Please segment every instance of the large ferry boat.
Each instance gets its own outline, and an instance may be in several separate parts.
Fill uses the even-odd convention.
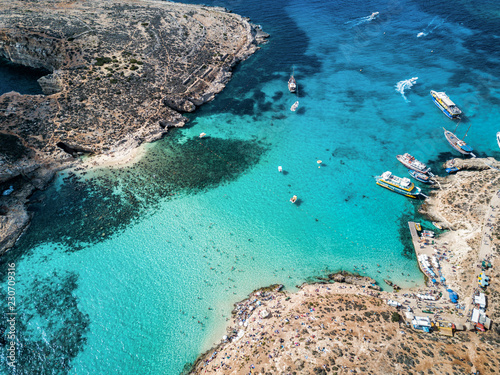
[[[454,133],[445,129],[444,134],[447,140],[452,147],[459,152],[464,155],[471,155],[473,150],[473,148],[465,143],[464,141],[459,139]]]
[[[381,186],[393,191],[399,194],[412,198],[417,198],[421,193],[421,189],[413,184],[408,178],[401,178],[394,175],[389,171],[385,171],[381,176],[376,177],[376,183]]]
[[[406,153],[402,155],[397,155],[397,159],[404,165],[408,168],[418,172],[426,174],[431,170],[425,164],[421,162],[416,159],[411,155],[407,153]]]
[[[433,98],[434,103],[438,106],[445,115],[451,119],[459,119],[462,112],[456,105],[453,101],[451,101],[447,95],[443,92],[437,92],[431,89],[430,93]]]

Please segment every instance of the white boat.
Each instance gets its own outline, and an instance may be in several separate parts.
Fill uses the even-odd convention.
[[[290,200],[291,203],[295,203],[297,201],[297,197],[295,194]]]
[[[496,136],[498,145],[500,148],[500,132],[497,132]]]
[[[421,194],[421,189],[413,184],[408,178],[401,178],[392,174],[390,171],[386,171],[380,176],[376,177],[376,183],[381,186],[385,188],[393,191],[399,194],[412,198],[418,198]]]
[[[296,109],[297,109],[299,105],[299,101],[297,101],[291,106],[290,110],[292,111],[296,111]]]
[[[199,138],[202,138],[206,136],[206,133],[202,132],[201,134],[200,132]]]
[[[278,166],[278,171],[281,172],[282,172],[282,166]]]
[[[289,79],[288,84],[288,88],[291,93],[295,93],[297,86],[296,81],[294,77],[294,72],[292,72],[292,74]]]
[[[426,174],[430,171],[430,168],[429,168],[423,163],[416,159],[411,155],[407,153],[406,153],[402,155],[397,155],[397,159],[404,165],[408,168],[418,172]]]

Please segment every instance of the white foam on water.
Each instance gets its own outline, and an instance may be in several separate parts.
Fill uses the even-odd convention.
[[[436,16],[437,17],[433,17],[431,21],[429,23],[424,29],[423,31],[417,34],[417,38],[423,37],[428,35],[433,32],[433,31],[444,23],[446,19],[443,19],[439,20],[435,25],[434,22],[438,17]]]
[[[373,12],[372,14],[368,16],[362,17],[349,21],[345,22],[345,24],[353,25],[351,27],[357,26],[361,24],[369,22],[376,19],[379,15],[379,12]]]
[[[418,78],[419,77],[414,77],[409,79],[400,81],[395,85],[395,90],[400,93],[407,103],[411,101],[406,98],[405,93],[406,90],[411,88],[416,82]]]

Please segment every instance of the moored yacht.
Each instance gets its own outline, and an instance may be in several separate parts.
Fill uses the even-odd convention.
[[[425,164],[416,159],[411,155],[407,153],[406,153],[402,155],[397,155],[397,159],[404,165],[408,168],[421,173],[427,173],[431,170]]]
[[[413,184],[408,178],[401,178],[392,174],[390,171],[386,171],[380,176],[376,177],[376,183],[381,186],[393,191],[399,194],[412,198],[416,198],[421,195],[421,189]]]
[[[430,93],[433,98],[433,101],[444,114],[451,119],[459,119],[462,112],[456,105],[453,101],[451,101],[447,95],[443,92],[437,92],[431,89]]]
[[[428,184],[433,184],[435,183],[428,175],[414,170],[408,169],[409,174],[415,179],[420,182]]]
[[[453,133],[452,132],[445,129],[444,134],[447,140],[452,147],[459,152],[464,155],[471,155],[473,150],[473,148],[465,143],[464,141],[460,139]]]

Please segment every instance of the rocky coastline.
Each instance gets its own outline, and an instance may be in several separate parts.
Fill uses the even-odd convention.
[[[0,95],[0,194],[13,188],[11,195],[0,195],[0,254],[12,246],[30,221],[25,203],[35,189],[44,189],[58,170],[81,164],[80,155],[91,155],[95,160],[128,155],[141,144],[159,139],[173,127],[182,127],[187,121],[182,113],[191,112],[220,92],[231,77],[231,68],[255,52],[268,36],[248,19],[220,8],[147,0],[69,2],[56,0],[33,2],[0,0],[0,56],[16,64],[47,70],[51,73],[39,79],[44,95],[22,95],[12,92]]]
[[[500,330],[498,324],[500,317],[500,226],[497,218],[500,196],[500,176],[496,168],[500,165],[495,159],[454,159],[442,167],[456,166],[461,169],[455,174],[438,178],[439,184],[421,208],[421,213],[451,229],[439,236],[439,243],[445,243],[453,263],[446,266],[453,275],[448,282],[454,290],[459,290],[462,304],[473,306],[474,302],[469,299],[477,285],[477,266],[485,256],[491,261],[490,284],[487,289],[489,314],[494,323],[491,329],[485,332],[467,331],[458,322],[454,337],[442,336],[438,332],[428,333],[413,329],[405,317],[406,308],[411,308],[419,315],[423,307],[416,297],[420,290],[404,289],[391,292],[382,291],[371,279],[345,273],[329,275],[314,283],[301,285],[298,292],[289,292],[276,285],[252,292],[246,300],[236,303],[226,334],[216,346],[200,356],[191,369],[190,374],[246,374],[250,373],[263,374],[455,374],[479,371],[483,374],[494,374],[500,366]],[[433,317],[452,321],[465,320],[447,299],[441,302],[443,312]],[[402,306],[391,306],[389,301],[400,301]]]

